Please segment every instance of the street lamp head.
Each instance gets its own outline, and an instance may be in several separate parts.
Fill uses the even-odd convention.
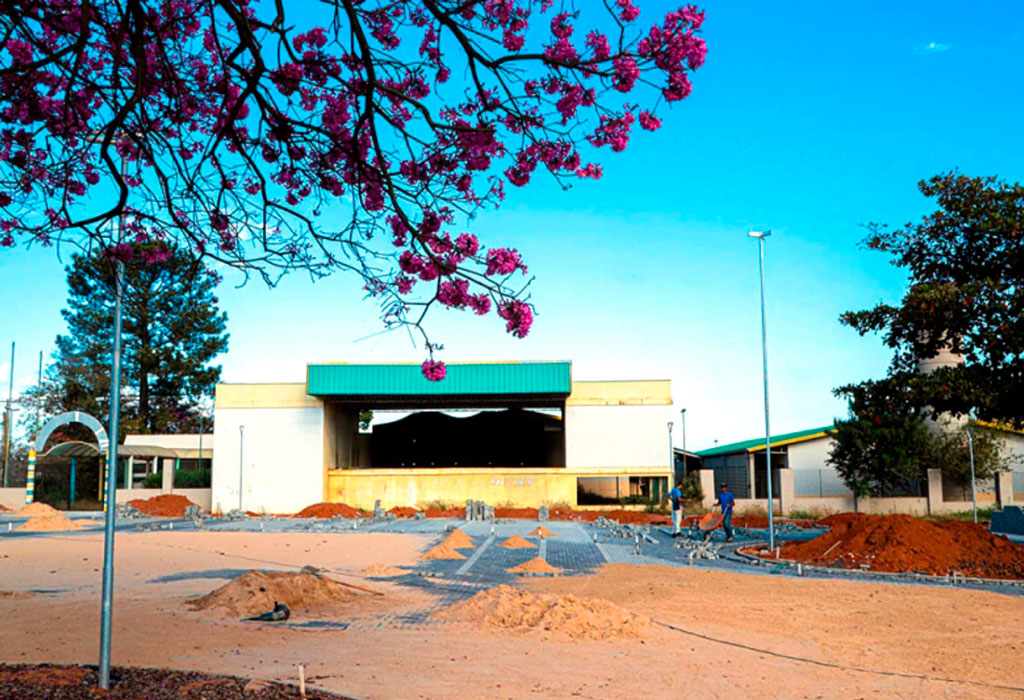
[[[763,239],[771,235],[771,229],[766,231],[750,231],[747,237],[759,239]]]

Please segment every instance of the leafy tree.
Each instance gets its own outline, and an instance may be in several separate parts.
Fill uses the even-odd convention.
[[[541,168],[559,188],[603,172],[587,151],[626,149],[634,126],[653,131],[662,124],[656,110],[690,95],[690,73],[704,64],[703,13],[690,6],[638,23],[642,11],[627,0],[580,4],[585,10],[554,11],[551,0],[334,0],[298,3],[239,0],[10,0],[0,13],[0,246],[70,243],[120,257],[128,255],[109,223],[120,218],[133,241],[165,240],[198,256],[207,256],[272,281],[288,270],[303,269],[318,277],[340,269],[362,276],[367,291],[381,302],[385,324],[420,324],[433,303],[485,315],[493,310],[516,338],[529,333],[534,311],[520,277],[527,269],[514,247],[483,247],[476,233],[463,231],[461,222],[505,199],[505,184],[523,188]],[[440,380],[445,366],[428,360],[423,374]]]
[[[122,388],[122,429],[128,433],[191,432],[198,429],[197,405],[213,393],[221,368],[210,363],[227,348],[226,314],[219,311],[214,293],[220,277],[186,255],[162,244],[132,244],[132,254],[124,268]],[[46,370],[42,386],[30,390],[22,403],[31,407],[39,400],[46,415],[73,410],[85,411],[105,422],[109,410],[110,378],[109,370],[114,301],[114,265],[108,256],[76,254],[66,269],[69,289],[68,309],[61,311],[68,325],[68,333],[57,337],[53,363]]]
[[[937,200],[939,209],[919,222],[894,230],[873,223],[865,246],[894,255],[893,263],[908,270],[910,281],[900,305],[879,304],[871,309],[842,314],[841,321],[863,334],[879,332],[894,354],[887,377],[839,387],[835,393],[849,399],[850,419],[837,421],[836,441],[829,460],[858,495],[879,494],[907,488],[930,468],[940,468],[946,477],[961,484],[967,482],[969,465],[966,437],[961,429],[950,429],[946,422],[972,413],[981,419],[1015,425],[1024,424],[1024,408],[1019,399],[1024,383],[1024,190],[989,177],[973,178],[950,172],[918,184],[922,193]],[[1000,438],[987,430],[975,431],[975,463],[977,477],[985,478],[1004,465]],[[944,353],[963,360],[921,372],[920,363]],[[924,419],[938,421],[931,430]]]
[[[936,199],[940,209],[917,224],[909,224],[895,231],[874,224],[865,243],[869,249],[891,253],[895,265],[908,269],[910,286],[899,305],[880,304],[871,309],[843,314],[840,320],[862,334],[880,333],[895,355],[886,380],[839,388],[837,393],[849,396],[858,387],[867,392],[880,392],[935,415],[961,416],[973,411],[983,420],[1024,426],[1024,405],[1019,398],[1024,390],[1024,186],[1002,182],[991,177],[971,178],[951,172],[920,183],[921,193]],[[945,351],[964,356],[962,363],[925,374],[917,371],[918,363]]]

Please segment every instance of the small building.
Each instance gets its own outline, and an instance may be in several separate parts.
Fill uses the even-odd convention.
[[[219,384],[216,389],[212,497],[214,511],[236,509],[290,514],[317,502],[340,502],[370,510],[378,500],[383,507],[465,503],[468,499],[521,507],[557,504],[573,506],[590,501],[662,499],[671,475],[672,459],[667,429],[672,404],[669,381],[572,381],[570,362],[526,362],[518,363],[451,363],[444,381],[430,382],[414,364],[309,364],[305,383]],[[374,412],[371,427],[359,425],[366,412]]]

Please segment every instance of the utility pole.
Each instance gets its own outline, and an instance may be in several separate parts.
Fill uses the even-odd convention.
[[[757,239],[759,250],[760,290],[763,369],[764,403],[767,486],[767,499],[769,542],[769,549],[774,551],[775,547],[773,501],[773,478],[771,458],[771,449],[768,372],[768,358],[765,305],[765,252],[764,248],[765,238],[770,235],[772,231],[752,231],[747,235],[751,238]]]
[[[6,405],[2,439],[3,461],[3,486],[7,488],[9,480],[9,465],[10,445],[12,434],[12,427],[13,413],[12,406],[15,351],[15,342],[12,341],[9,387],[9,393]]]
[[[680,410],[681,414],[682,447],[683,457],[683,475],[688,477],[688,467],[686,451],[686,424],[685,417],[687,408],[683,408]]]

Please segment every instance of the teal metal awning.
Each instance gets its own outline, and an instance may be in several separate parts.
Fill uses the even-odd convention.
[[[571,362],[522,362],[518,363],[455,363],[447,365],[447,376],[442,381],[432,382],[423,377],[420,364],[308,364],[307,369],[307,393],[313,396],[340,401],[368,403],[383,405],[401,404],[498,405],[559,405],[571,392]]]

